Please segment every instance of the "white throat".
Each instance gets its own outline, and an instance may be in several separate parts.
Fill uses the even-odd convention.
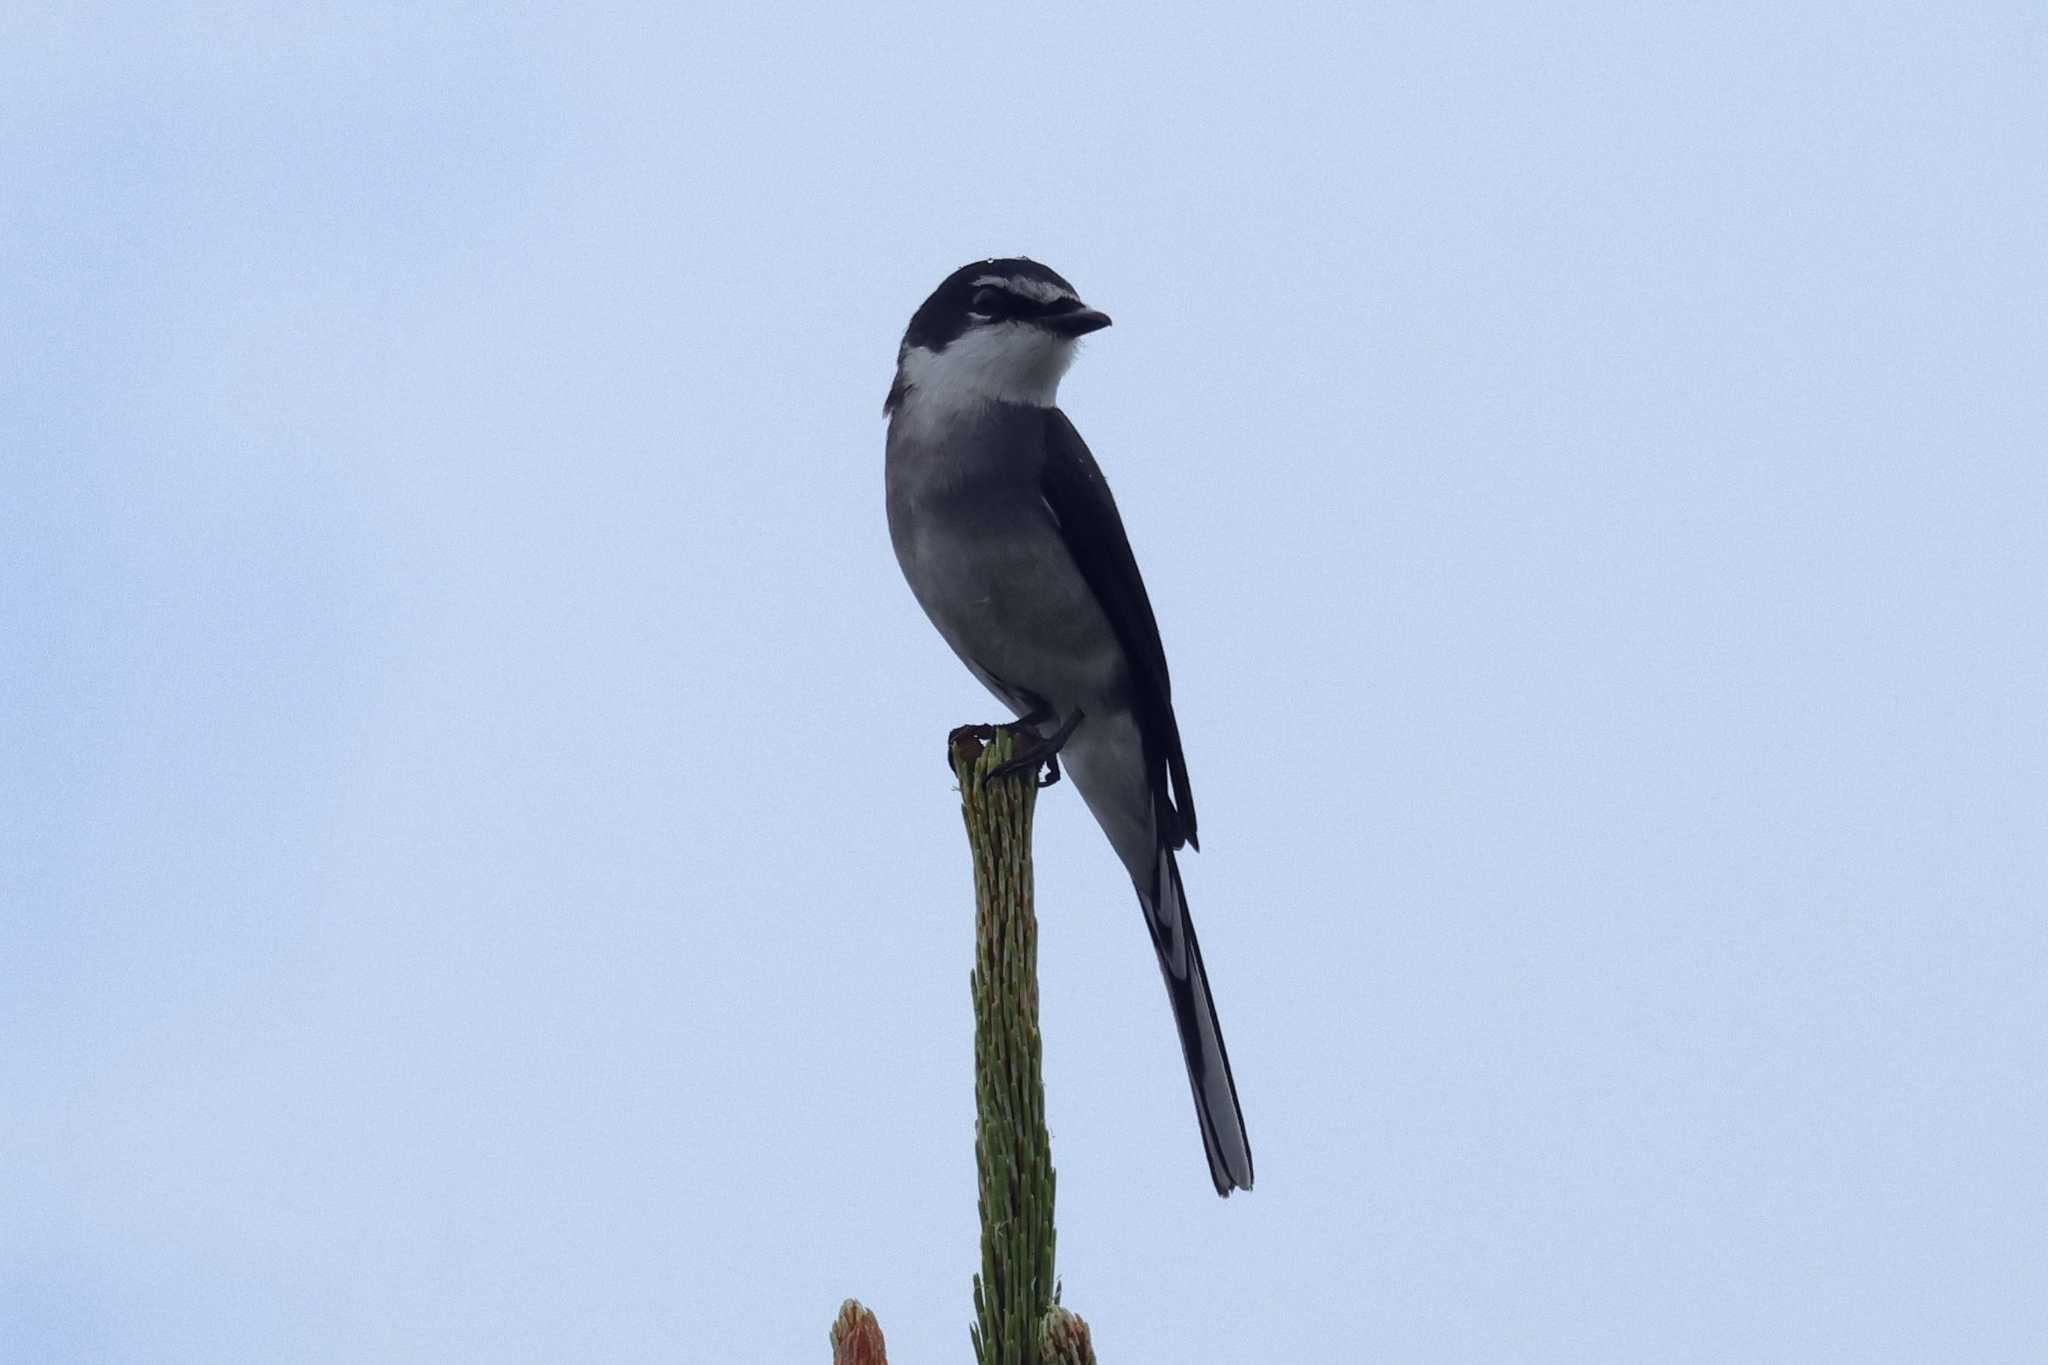
[[[1021,323],[1007,322],[970,328],[939,353],[917,346],[904,351],[899,368],[899,381],[907,386],[903,402],[927,418],[1000,401],[1042,407],[1054,405],[1059,382],[1073,361],[1075,342],[1039,327]]]

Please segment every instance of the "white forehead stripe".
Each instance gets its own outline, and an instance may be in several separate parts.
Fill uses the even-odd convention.
[[[1078,297],[1069,290],[1047,281],[1029,277],[985,275],[973,280],[974,287],[993,286],[1044,303],[1063,301],[1079,302]]]

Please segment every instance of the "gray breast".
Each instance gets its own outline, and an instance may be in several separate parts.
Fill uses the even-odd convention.
[[[892,419],[887,455],[887,497],[892,544],[917,601],[958,655],[1005,701],[1014,704],[1020,689],[1065,709],[1122,689],[1121,655],[1111,626],[1072,558],[1038,486],[1044,459],[1046,410],[999,403],[952,421],[918,421],[912,404]]]

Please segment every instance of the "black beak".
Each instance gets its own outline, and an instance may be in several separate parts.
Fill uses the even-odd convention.
[[[1112,320],[1107,314],[1095,309],[1083,307],[1073,311],[1054,315],[1043,319],[1044,325],[1060,335],[1070,338],[1076,338],[1110,326]]]

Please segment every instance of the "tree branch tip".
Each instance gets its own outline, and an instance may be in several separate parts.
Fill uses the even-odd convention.
[[[1097,1365],[1089,1328],[1080,1316],[1056,1305],[1041,1318],[1038,1341],[1039,1365]]]
[[[833,1355],[833,1365],[887,1365],[886,1350],[883,1335],[874,1314],[857,1300],[849,1298],[845,1300],[830,1333]]]
[[[970,784],[977,789],[985,789],[989,771],[1014,756],[1017,742],[1016,728],[1011,724],[978,723],[958,726],[949,733],[947,746],[949,765],[961,783],[963,796]]]
[[[949,765],[956,773],[972,773],[987,747],[993,743],[997,735],[998,727],[985,723],[956,726],[949,734],[947,746]]]

